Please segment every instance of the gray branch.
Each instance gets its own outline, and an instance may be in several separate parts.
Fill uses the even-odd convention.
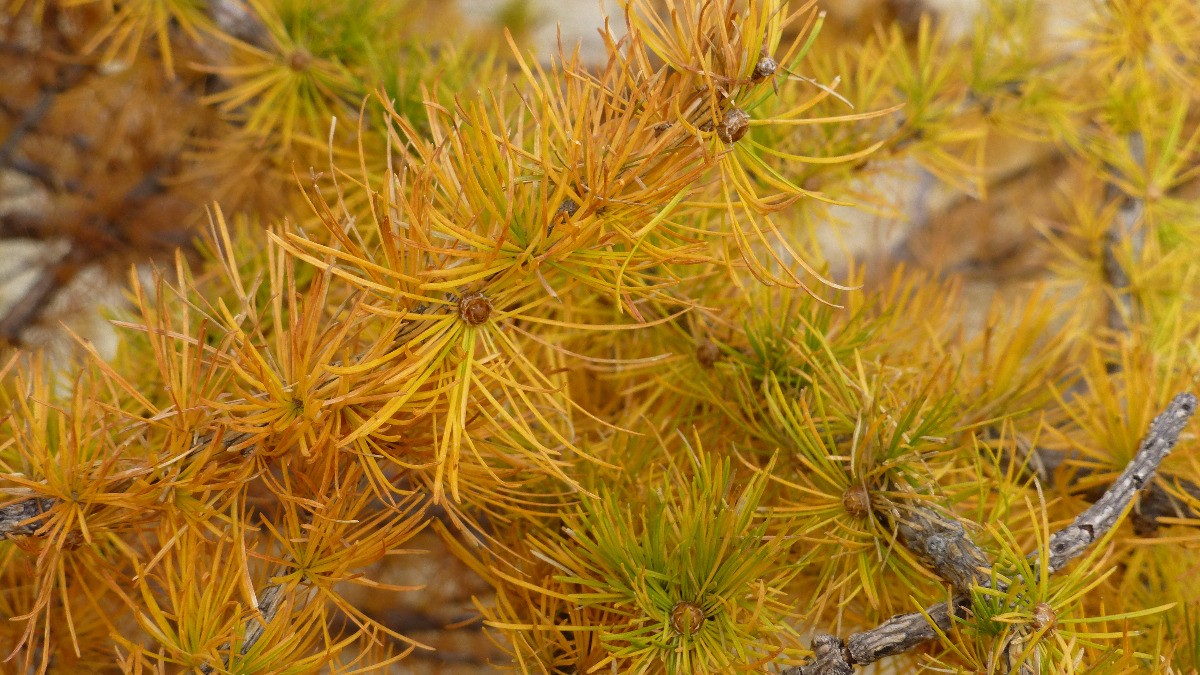
[[[210,0],[206,3],[209,16],[221,31],[246,43],[264,49],[269,48],[270,42],[269,33],[258,16],[241,0]]]
[[[34,497],[0,506],[0,541],[12,536],[24,536],[31,535],[41,527],[45,515],[57,501],[52,498]]]
[[[1123,332],[1128,331],[1128,321],[1135,311],[1134,300],[1129,290],[1130,279],[1118,256],[1117,249],[1123,241],[1132,242],[1137,250],[1144,246],[1144,235],[1139,234],[1137,226],[1144,216],[1145,205],[1143,200],[1133,197],[1124,197],[1119,211],[1105,235],[1103,268],[1107,282],[1113,289],[1114,299],[1108,308],[1107,326],[1114,331]],[[1134,132],[1127,137],[1131,154],[1140,166],[1144,166],[1146,162],[1145,142],[1141,134]],[[1106,192],[1109,199],[1122,197],[1120,189],[1110,183]]]
[[[1200,502],[1200,485],[1180,477],[1160,474],[1158,480],[1144,487],[1130,520],[1137,536],[1153,536],[1157,533],[1160,518],[1200,519],[1200,511],[1192,505]],[[1024,447],[1017,457],[1023,461],[1022,469],[1034,475],[1043,485],[1053,485],[1056,480],[1056,473],[1061,470],[1065,472],[1070,483],[1065,490],[1070,494],[1076,494],[1093,503],[1099,500],[1107,488],[1104,484],[1077,487],[1080,482],[1101,470],[1085,466],[1066,467],[1068,461],[1077,458],[1063,451],[1039,447]],[[1178,496],[1167,489],[1164,484],[1171,484],[1183,497]]]
[[[1155,417],[1135,456],[1118,478],[1096,502],[1077,517],[1072,524],[1052,535],[1048,547],[1049,552],[1048,569],[1052,573],[1061,569],[1071,560],[1080,555],[1094,542],[1115,525],[1137,493],[1150,483],[1159,465],[1175,446],[1183,430],[1195,411],[1198,399],[1190,393],[1181,393],[1174,398],[1165,411]],[[1037,560],[1036,552],[1032,557]]]
[[[34,497],[12,500],[6,503],[0,503],[0,542],[11,536],[24,536],[35,535],[44,523],[45,516],[60,500],[53,497]],[[237,450],[239,445],[248,437],[245,433],[225,431],[219,441],[226,450]],[[188,461],[215,439],[213,434],[198,436],[184,459]],[[4,476],[0,474],[0,481]]]
[[[257,608],[262,616],[262,621],[254,617],[247,622],[244,638],[239,649],[239,655],[246,655],[261,638],[265,631],[267,625],[274,619],[285,596],[282,587],[277,584],[270,584],[260,593]],[[204,675],[209,675],[216,669],[212,666],[204,663],[199,669]],[[228,642],[219,647],[219,652],[231,648]],[[229,666],[227,661],[223,666]]]
[[[905,546],[942,579],[951,585],[956,593],[967,593],[972,587],[987,584],[990,578],[991,562],[982,549],[971,540],[962,524],[950,515],[941,513],[931,508],[918,507],[906,510],[903,514],[896,517],[898,532]]]
[[[851,635],[845,642],[835,636],[819,635],[813,640],[814,660],[810,664],[782,669],[781,675],[850,675],[855,665],[866,665],[887,657],[907,652],[938,637],[937,629],[944,633],[952,628],[951,604],[958,610],[955,615],[964,616],[963,610],[970,604],[967,596],[957,596],[949,603],[938,603],[927,608],[924,614],[918,612],[894,616],[875,628]]]

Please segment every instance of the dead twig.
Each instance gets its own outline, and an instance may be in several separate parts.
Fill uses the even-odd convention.
[[[257,609],[262,618],[252,618],[247,623],[244,638],[239,649],[239,655],[246,655],[261,638],[265,631],[268,624],[273,620],[286,596],[282,587],[278,584],[270,584],[258,593],[258,600]],[[215,668],[207,663],[199,667],[200,671],[206,675],[214,672]],[[229,643],[224,643],[217,651],[227,651],[230,647]],[[227,666],[228,662],[222,665]]]
[[[905,546],[942,579],[951,585],[956,593],[967,593],[973,586],[987,585],[992,564],[987,555],[969,537],[964,526],[951,515],[928,508],[919,507],[910,509],[894,517],[897,523],[897,530]]]
[[[1127,509],[1137,493],[1149,483],[1161,462],[1175,446],[1183,430],[1195,411],[1197,400],[1191,393],[1181,393],[1175,397],[1164,411],[1155,417],[1136,454],[1118,478],[1094,504],[1083,512],[1067,527],[1053,534],[1049,540],[1047,566],[1051,573],[1060,570],[1071,560],[1080,555],[1093,543],[1114,526]],[[1036,561],[1039,554],[1035,553],[1030,556]]]

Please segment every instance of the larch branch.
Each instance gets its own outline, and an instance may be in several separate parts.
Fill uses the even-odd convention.
[[[853,634],[846,641],[828,634],[818,635],[813,641],[814,658],[809,664],[782,669],[781,675],[851,675],[855,666],[867,665],[883,658],[907,652],[950,630],[955,616],[970,605],[969,596],[959,585],[974,577],[976,585],[987,579],[979,576],[979,565],[986,564],[988,558],[967,536],[961,524],[940,515],[931,518],[927,509],[915,509],[916,519],[910,515],[908,528],[900,528],[906,545],[921,557],[928,560],[936,572],[956,589],[955,597],[948,603],[939,603],[917,613],[896,616],[869,630]],[[1187,392],[1177,395],[1162,413],[1153,420],[1135,455],[1122,473],[1093,504],[1066,527],[1052,534],[1049,541],[1047,567],[1051,573],[1060,570],[1114,526],[1142,489],[1149,485],[1160,463],[1174,448],[1197,406],[1197,397]],[[1028,557],[1036,562],[1041,553],[1035,552]]]

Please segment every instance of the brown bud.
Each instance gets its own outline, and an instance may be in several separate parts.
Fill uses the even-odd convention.
[[[700,365],[706,368],[711,368],[721,356],[721,351],[717,344],[710,340],[704,339],[698,346],[696,350],[696,358]]]
[[[1036,630],[1040,631],[1044,630],[1049,631],[1055,627],[1057,619],[1057,614],[1049,604],[1043,602],[1036,605],[1034,615],[1034,626]]]
[[[751,76],[752,81],[757,82],[761,81],[774,75],[778,68],[778,64],[774,59],[764,54],[757,63]]]
[[[298,48],[288,56],[288,65],[290,69],[296,72],[302,72],[308,69],[311,64],[313,59],[310,53],[306,50],[302,48]]]
[[[702,608],[691,602],[684,601],[676,604],[672,610],[670,619],[672,628],[677,632],[683,635],[692,635],[700,629],[705,619],[705,614]]]
[[[744,111],[738,108],[730,108],[725,114],[716,130],[718,137],[727,144],[731,144],[741,139],[746,134],[749,129],[750,116]]]
[[[856,518],[862,519],[867,517],[871,512],[871,500],[870,493],[864,485],[859,484],[851,486],[844,494],[842,502],[847,513]]]
[[[490,300],[481,293],[475,292],[463,296],[459,299],[458,306],[460,318],[471,326],[478,326],[488,321],[493,310],[493,306]]]

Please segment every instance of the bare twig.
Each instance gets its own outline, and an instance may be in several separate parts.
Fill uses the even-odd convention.
[[[32,535],[41,525],[42,517],[57,501],[50,498],[33,497],[0,506],[0,540],[13,536]]]
[[[52,169],[48,166],[36,163],[20,157],[13,157],[7,164],[7,168],[29,177],[35,180],[48,190],[57,191],[65,190],[74,193],[81,193],[84,188],[79,181],[72,179],[64,179],[55,175]]]
[[[0,146],[0,167],[7,166],[15,155],[18,145],[23,138],[37,126],[49,111],[58,95],[77,82],[87,73],[88,69],[78,64],[73,64],[67,67],[57,83],[43,88],[37,101],[24,114],[22,118],[13,128]]]
[[[982,549],[969,538],[963,525],[950,515],[941,513],[930,508],[917,507],[908,510],[896,517],[898,532],[906,547],[914,553],[942,579],[951,585],[956,593],[965,593],[974,586],[987,584],[992,563]]]
[[[42,270],[34,282],[0,319],[0,345],[8,344],[19,345],[26,329],[37,321],[60,293],[67,287],[89,261],[83,249],[73,245],[61,258]]]
[[[1134,197],[1125,197],[1121,203],[1120,209],[1105,237],[1103,268],[1107,282],[1112,287],[1114,296],[1108,310],[1107,324],[1110,329],[1120,332],[1128,331],[1128,323],[1135,308],[1133,299],[1129,292],[1130,280],[1118,257],[1117,248],[1122,242],[1132,242],[1135,247],[1140,247],[1145,238],[1137,233],[1137,224],[1142,220],[1145,209],[1144,201]],[[1140,166],[1144,166],[1146,162],[1145,142],[1141,134],[1134,132],[1127,137],[1131,154]],[[1121,190],[1111,183],[1106,190],[1110,199],[1121,195]]]
[[[0,239],[39,239],[45,237],[45,219],[37,216],[22,212],[0,214]]]
[[[870,664],[887,657],[907,652],[922,644],[936,639],[939,631],[944,633],[951,629],[954,616],[963,617],[969,602],[967,596],[957,596],[949,603],[938,603],[927,608],[924,613],[918,612],[894,616],[875,628],[851,635],[845,642],[831,635],[821,635],[813,640],[814,661],[803,666],[784,668],[780,675],[847,675],[853,671],[853,666]],[[950,614],[951,605],[955,608],[955,615]]]
[[[283,587],[278,584],[269,584],[259,593],[257,608],[263,619],[253,618],[247,622],[245,634],[239,650],[240,656],[248,653],[261,638],[265,631],[268,624],[273,620],[286,596]],[[212,665],[204,664],[198,668],[203,674],[208,675],[216,670]],[[224,643],[217,651],[223,651],[229,649],[229,643]],[[228,666],[228,662],[222,665]]]
[[[264,24],[241,0],[209,0],[205,3],[209,15],[221,31],[246,43],[264,49],[268,49],[270,45],[270,36]]]
[[[1069,561],[1083,553],[1091,543],[1105,534],[1119,519],[1138,492],[1149,483],[1162,460],[1169,454],[1176,444],[1182,431],[1195,411],[1197,400],[1192,393],[1181,393],[1174,398],[1165,411],[1155,417],[1135,456],[1118,478],[1094,504],[1078,516],[1072,524],[1051,536],[1048,547],[1048,569],[1052,572],[1062,569]]]
[[[120,252],[129,249],[124,232],[117,222],[123,212],[137,209],[148,199],[164,190],[163,176],[167,173],[167,161],[149,171],[127,191],[108,216],[99,213],[87,223],[84,230],[89,236],[104,239],[104,246],[86,245],[81,237],[76,237],[62,257],[41,271],[37,278],[18,300],[0,318],[0,344],[20,345],[23,333],[40,319],[55,300],[83,270],[115,252]],[[14,232],[22,223],[26,230],[35,226],[35,219],[13,219]],[[10,218],[0,219],[0,233],[8,228]]]
[[[56,497],[35,497],[13,500],[6,504],[0,503],[0,542],[11,536],[35,535],[42,525],[45,515],[60,502]],[[225,450],[238,451],[240,446],[246,439],[248,435],[238,432],[223,432],[220,438],[220,442]],[[212,434],[207,434],[196,438],[194,444],[183,459],[186,461],[197,455],[209,445],[216,437]]]
[[[951,515],[925,506],[914,506],[891,514],[904,545],[953,588],[954,598],[950,603],[939,603],[930,607],[926,611],[895,616],[873,629],[853,634],[845,641],[831,635],[819,635],[813,640],[814,661],[807,665],[783,670],[783,675],[850,675],[854,665],[866,665],[886,657],[906,652],[937,637],[937,630],[944,632],[951,628],[951,605],[961,614],[961,610],[969,605],[970,589],[989,584],[992,563],[980,547],[971,540],[962,524]]]
[[[1200,519],[1200,512],[1185,500],[1189,498],[1200,503],[1200,485],[1179,477],[1160,474],[1157,480],[1144,487],[1130,519],[1135,532],[1140,536],[1152,536],[1158,531],[1160,518]],[[1101,470],[1085,466],[1066,466],[1073,458],[1070,454],[1049,448],[1027,447],[1024,451],[1024,467],[1044,485],[1054,485],[1056,473],[1061,470],[1068,475],[1070,483],[1066,489],[1071,494],[1077,494],[1091,502],[1099,500],[1106,490],[1106,484],[1083,484],[1084,480]],[[1182,498],[1164,488],[1164,483],[1172,485],[1177,492],[1187,496]]]

